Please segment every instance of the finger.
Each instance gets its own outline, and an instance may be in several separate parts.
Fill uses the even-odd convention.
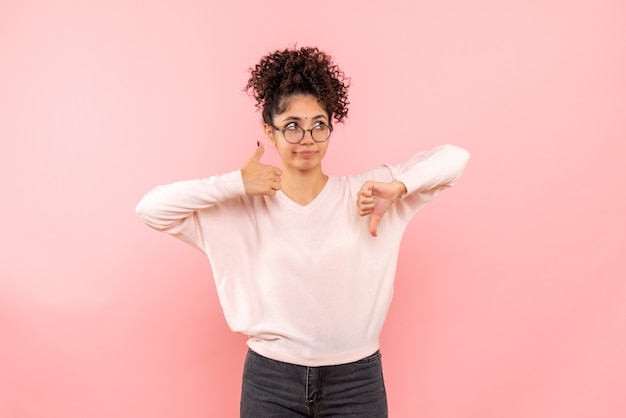
[[[380,221],[381,217],[381,216],[376,214],[372,214],[371,217],[369,229],[370,234],[374,237],[378,236],[377,235],[377,227]]]
[[[358,194],[359,194],[364,197],[372,197],[373,193],[373,186],[372,182],[368,181],[366,181],[361,188]]]
[[[364,216],[370,214],[373,210],[375,205],[372,199],[369,201],[361,201],[357,202],[357,209],[360,216]]]
[[[258,141],[257,142],[258,146],[251,158],[251,160],[258,162],[259,162],[261,158],[264,153],[264,146],[262,142]]]
[[[359,216],[366,216],[372,213],[373,210],[372,209],[362,208],[360,209],[359,210]]]
[[[367,206],[371,206],[373,207],[375,202],[373,197],[366,194],[366,192],[359,192],[356,203],[358,208],[359,207]]]
[[[269,182],[274,183],[279,183],[280,185],[281,179],[280,172],[275,170],[278,170],[270,166],[270,169],[271,171],[267,173],[267,178]]]
[[[357,195],[356,205],[359,216],[363,216],[367,215],[372,212],[375,205],[374,198],[367,196],[363,196],[368,192],[359,191]]]
[[[370,199],[366,199],[368,200],[361,200],[357,201],[357,209],[358,209],[360,213],[366,213],[366,214],[370,212],[374,209],[375,205],[374,201]]]
[[[364,197],[360,196],[357,200],[357,206],[373,206],[375,202],[373,198],[371,197]]]
[[[361,201],[366,200],[373,200],[373,198],[369,193],[368,191],[362,191],[364,190],[357,192],[357,200]]]

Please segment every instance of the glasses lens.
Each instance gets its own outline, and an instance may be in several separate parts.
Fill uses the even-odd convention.
[[[295,126],[290,126],[284,130],[284,136],[287,141],[294,144],[299,143],[302,139],[304,135],[305,132],[303,128]]]
[[[330,127],[322,124],[319,124],[313,128],[311,132],[313,137],[314,141],[318,142],[322,142],[326,141],[329,137],[331,133],[331,131]]]

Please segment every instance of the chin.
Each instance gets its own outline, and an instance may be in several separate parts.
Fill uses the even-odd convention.
[[[304,163],[296,164],[296,166],[299,170],[304,171],[309,171],[317,169],[320,165],[319,162],[315,162],[317,163]]]

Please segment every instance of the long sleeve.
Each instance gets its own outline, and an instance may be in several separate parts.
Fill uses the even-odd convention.
[[[389,167],[393,174],[394,178],[404,183],[407,188],[407,196],[417,192],[423,193],[430,191],[435,192],[439,189],[452,186],[460,177],[469,159],[469,152],[462,148],[452,145],[443,145],[429,151],[425,151],[417,154],[408,161],[402,164]]]
[[[152,228],[175,235],[196,247],[201,248],[202,239],[200,226],[196,215],[197,211],[205,209],[224,201],[245,195],[240,170],[203,179],[182,181],[156,187],[141,199],[136,208],[136,212],[143,221]]]
[[[369,180],[388,182],[394,179],[403,183],[407,189],[407,193],[394,205],[394,209],[401,218],[407,221],[425,205],[447,188],[453,186],[462,174],[469,159],[469,152],[460,147],[452,145],[442,145],[430,150],[419,152],[403,163],[382,166],[356,177],[356,182],[353,186],[356,193],[361,187],[364,181]],[[383,222],[386,217],[390,217],[387,213],[383,218]]]

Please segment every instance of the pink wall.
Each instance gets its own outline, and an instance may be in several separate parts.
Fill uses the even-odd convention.
[[[626,153],[626,8],[623,1],[429,1],[391,0],[374,7],[365,2],[217,1],[27,0],[0,3],[0,222],[0,416],[14,418],[236,417],[245,339],[230,332],[224,324],[206,257],[181,243],[145,227],[134,215],[134,204],[155,184],[238,169],[262,136],[258,114],[242,90],[249,68],[267,51],[291,45],[317,45],[332,53],[353,81],[350,118],[335,132],[325,167],[330,174],[351,173],[380,163],[401,161],[414,151],[449,142],[469,148],[473,157],[461,182],[418,215],[404,237],[394,301],[382,340],[392,418],[619,418],[626,416],[626,206],[624,157]]]

